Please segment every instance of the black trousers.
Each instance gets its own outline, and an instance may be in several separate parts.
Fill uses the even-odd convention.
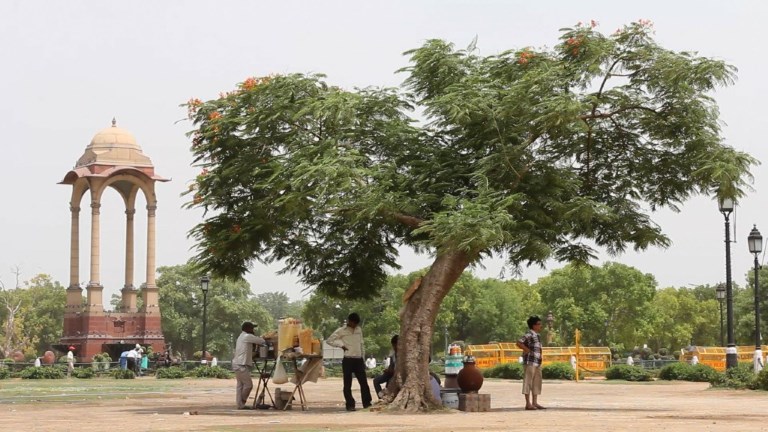
[[[374,389],[377,395],[382,392],[383,388],[382,389],[382,384],[387,385],[389,381],[393,376],[385,370],[382,374],[374,378],[373,381]]]
[[[360,388],[363,406],[365,408],[369,407],[372,403],[372,399],[369,388],[365,371],[365,367],[363,358],[348,358],[344,357],[342,361],[343,385],[343,393],[345,400],[346,408],[354,408],[356,402],[352,394],[351,387],[353,374],[356,377]]]

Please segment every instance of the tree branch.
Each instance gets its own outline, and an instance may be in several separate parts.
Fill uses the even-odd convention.
[[[412,228],[418,228],[420,224],[424,222],[424,220],[419,218],[403,214],[402,213],[392,212],[391,215],[399,222],[403,224]]]

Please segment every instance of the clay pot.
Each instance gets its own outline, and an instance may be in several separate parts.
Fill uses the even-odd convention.
[[[17,350],[12,353],[11,357],[14,361],[15,362],[19,363],[24,362],[25,358],[25,357],[22,351]]]
[[[459,372],[457,378],[459,388],[461,389],[463,393],[476,393],[482,386],[484,379],[481,371],[477,368],[473,357],[467,357],[463,363],[463,367]]]
[[[51,351],[46,351],[43,356],[41,360],[43,364],[45,364],[49,365],[54,364],[55,360],[55,354]]]

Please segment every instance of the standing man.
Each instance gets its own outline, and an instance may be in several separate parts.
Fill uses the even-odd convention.
[[[351,388],[352,382],[352,375],[354,374],[359,384],[362,398],[363,408],[369,408],[372,400],[366,376],[364,360],[363,333],[360,325],[360,316],[356,313],[352,313],[348,315],[346,326],[337,329],[326,341],[329,345],[341,348],[344,352],[344,356],[342,361],[343,383],[343,392],[347,411],[355,411],[355,400],[352,394]]]
[[[236,397],[237,409],[251,409],[251,407],[246,405],[253,386],[251,371],[253,360],[254,345],[263,345],[266,341],[262,338],[254,335],[255,325],[251,322],[247,321],[242,324],[241,328],[242,332],[237,339],[234,356],[232,360],[232,367],[236,377]]]
[[[74,370],[74,353],[73,355],[74,347],[70,346],[68,350],[67,357],[67,377],[70,377]]]
[[[539,334],[542,324],[541,319],[537,316],[532,316],[528,318],[527,323],[529,330],[525,335],[518,340],[516,344],[523,352],[524,378],[522,391],[526,402],[525,409],[528,410],[547,409],[537,403],[537,399],[541,392],[542,382],[541,366],[542,360],[542,347]]]

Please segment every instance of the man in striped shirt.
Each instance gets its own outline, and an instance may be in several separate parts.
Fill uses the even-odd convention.
[[[527,323],[529,330],[525,335],[518,340],[516,344],[523,352],[524,378],[522,392],[526,400],[525,410],[531,410],[544,409],[546,408],[538,404],[537,399],[541,392],[542,382],[541,368],[542,360],[542,347],[539,334],[542,324],[541,319],[537,316],[532,316],[528,318]]]
[[[356,313],[352,313],[348,316],[346,325],[336,330],[325,342],[330,345],[341,348],[344,352],[344,357],[342,361],[343,385],[343,392],[347,411],[355,411],[355,400],[351,392],[352,378],[353,374],[359,383],[363,406],[363,408],[371,407],[372,399],[365,372],[363,338],[362,330],[360,326],[360,316]]]

